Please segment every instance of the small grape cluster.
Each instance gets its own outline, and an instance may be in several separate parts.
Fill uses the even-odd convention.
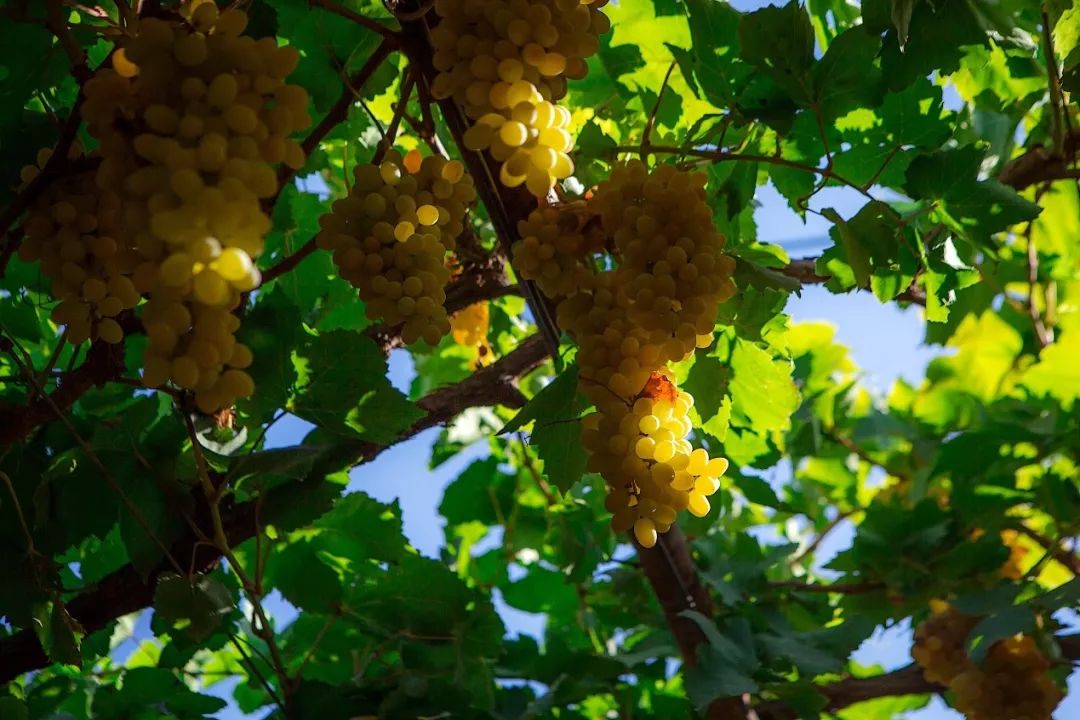
[[[436,156],[423,157],[415,149],[404,157],[392,150],[379,165],[360,165],[354,171],[354,183],[348,196],[333,203],[332,212],[321,217],[317,245],[330,251],[342,277],[358,289],[368,318],[402,326],[401,338],[408,345],[422,339],[433,346],[452,329],[445,309],[445,288],[451,276],[446,257],[455,250],[457,239],[464,230],[465,213],[477,196],[473,182],[461,163]]]
[[[116,191],[122,207],[117,232],[127,239],[139,260],[131,275],[136,291],[152,298],[142,317],[150,342],[144,354],[144,384],[154,387],[168,381],[195,393],[195,402],[203,412],[213,412],[252,392],[253,384],[244,369],[251,354],[233,338],[239,324],[229,312],[239,306],[243,293],[256,289],[262,280],[255,264],[271,222],[259,204],[278,192],[277,162],[298,170],[304,163],[304,150],[289,135],[310,125],[307,91],[284,81],[296,66],[300,55],[293,47],[279,47],[274,39],[243,36],[248,16],[237,8],[220,11],[211,0],[195,1],[183,7],[184,19],[142,18],[111,56],[111,68],[100,70],[86,84],[82,114],[92,135],[100,141],[101,162],[95,175],[98,188]]]
[[[979,666],[969,658],[965,650],[967,636],[980,619],[960,613],[946,603],[935,602],[931,616],[917,627],[912,655],[928,681],[948,686],[953,693],[955,706],[969,720],[1051,720],[1051,713],[1063,696],[1048,672],[1050,664],[1030,635],[1019,634],[996,642],[988,650],[984,662]]]
[[[450,323],[452,336],[456,344],[473,350],[475,354],[472,363],[473,369],[491,364],[494,358],[491,346],[488,340],[488,335],[490,324],[490,314],[488,302],[478,302],[463,309],[451,316]]]
[[[985,661],[981,666],[970,666],[954,677],[949,686],[955,697],[955,706],[969,720],[1051,720],[1051,715],[1064,695],[1049,674],[1050,663],[1037,646],[1034,639],[1027,635],[1017,635],[997,642],[989,648]]]
[[[571,113],[556,103],[566,95],[567,79],[582,79],[587,73],[586,59],[599,49],[599,36],[610,29],[610,20],[599,10],[607,0],[511,0],[503,3],[486,0],[437,0],[434,7],[441,22],[431,31],[435,68],[439,71],[431,89],[436,98],[454,98],[475,123],[464,136],[465,145],[474,152],[488,149],[500,165],[500,181],[509,188],[524,184],[533,195],[543,198],[558,180],[571,176],[574,168],[569,154],[574,142],[568,130]]]
[[[702,517],[711,509],[707,498],[717,491],[728,463],[690,445],[692,396],[677,389],[666,368],[710,343],[719,304],[733,295],[733,260],[722,253],[724,239],[714,228],[704,192],[704,176],[663,165],[650,172],[639,160],[616,166],[584,206],[539,209],[518,226],[522,238],[513,247],[514,265],[524,278],[534,280],[543,292],[557,301],[557,321],[577,342],[582,389],[597,411],[584,419],[583,442],[590,454],[589,468],[605,476],[610,490],[607,503],[616,531],[631,529],[644,547],[655,545],[658,533],[668,530],[682,508]]]
[[[120,343],[125,335],[117,319],[122,311],[134,308],[141,298],[131,278],[139,259],[134,251],[119,240],[123,236],[117,232],[121,209],[119,199],[114,193],[98,188],[91,170],[68,175],[53,182],[29,210],[23,228],[26,237],[19,250],[19,257],[26,262],[39,262],[42,273],[50,280],[52,296],[59,300],[51,315],[53,321],[66,327],[66,340],[74,344],[100,339],[108,343]],[[37,165],[24,167],[21,177],[24,182],[31,182],[45,166],[52,154],[51,149],[42,149],[37,155]],[[81,148],[74,144],[67,159],[75,164],[84,160]]]
[[[966,650],[966,638],[977,623],[979,619],[961,613],[947,603],[934,602],[932,614],[916,628],[912,657],[923,670],[923,676],[930,682],[948,685],[955,677],[966,669],[970,663]]]

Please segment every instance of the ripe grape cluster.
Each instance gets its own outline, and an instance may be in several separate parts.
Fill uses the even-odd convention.
[[[1041,652],[1031,636],[1020,634],[996,642],[989,649],[981,666],[974,663],[966,654],[966,638],[978,622],[978,618],[965,615],[944,603],[935,603],[933,614],[917,627],[912,656],[922,668],[924,677],[929,681],[948,686],[954,695],[956,708],[969,720],[1050,720],[1052,711],[1062,699],[1062,693],[1048,673],[1050,663]]]
[[[475,123],[463,137],[467,148],[477,151],[488,149],[500,165],[500,181],[509,188],[524,184],[532,194],[543,198],[558,180],[568,177],[574,170],[569,154],[574,142],[568,131],[570,112],[556,103],[566,95],[567,79],[582,79],[587,73],[586,59],[599,49],[599,36],[610,29],[610,22],[599,9],[607,0],[511,0],[503,3],[486,0],[437,0],[434,7],[441,22],[431,31],[435,67],[439,72],[431,87],[436,98],[454,98]]]
[[[677,388],[666,369],[711,342],[718,305],[733,295],[733,260],[722,252],[724,240],[714,227],[704,192],[705,176],[662,165],[651,172],[639,160],[616,166],[583,207],[539,209],[518,226],[522,238],[514,245],[514,265],[524,278],[535,280],[544,293],[556,300],[559,325],[576,340],[583,391],[597,409],[584,420],[583,441],[590,455],[589,468],[605,477],[610,489],[607,503],[616,531],[631,529],[644,547],[655,545],[658,533],[667,531],[682,508],[702,517],[711,509],[707,498],[718,490],[727,462],[689,444],[691,396]]]
[[[121,209],[117,195],[97,187],[92,171],[81,171],[54,181],[30,209],[23,227],[26,237],[19,250],[20,258],[27,262],[40,262],[41,271],[50,280],[52,295],[60,301],[51,314],[53,321],[66,327],[68,341],[75,344],[98,339],[110,343],[120,343],[124,333],[116,317],[122,312],[135,307],[141,299],[131,278],[138,261],[137,255],[119,240],[118,227]],[[22,173],[23,182],[29,182],[42,170],[52,154],[50,149],[44,149],[38,152],[37,166],[27,166]],[[74,163],[83,160],[81,148],[73,144],[68,159]]]
[[[922,669],[924,677],[931,682],[947,685],[970,664],[966,649],[966,640],[968,635],[978,622],[978,618],[962,614],[946,603],[935,603],[934,610],[928,619],[921,623],[916,629],[912,656]]]
[[[403,324],[401,338],[407,345],[422,339],[433,346],[451,330],[445,309],[445,288],[451,276],[446,260],[464,229],[465,213],[477,196],[472,180],[461,163],[436,156],[421,157],[417,150],[404,156],[391,151],[379,165],[361,165],[354,170],[354,183],[348,196],[335,202],[330,213],[321,217],[317,246],[330,251],[342,277],[358,289],[368,317],[392,324]]]
[[[1050,663],[1037,646],[1033,638],[1027,635],[1017,635],[997,642],[989,648],[986,658],[981,666],[972,665],[954,677],[949,686],[955,697],[955,706],[969,720],[1051,720],[1051,714],[1064,695],[1048,673]]]
[[[1019,534],[1016,530],[1006,529],[999,532],[1003,543],[1009,549],[1009,556],[998,571],[1002,578],[1013,580],[1020,580],[1024,575],[1025,558],[1029,551],[1021,543]]]
[[[472,363],[473,368],[483,367],[491,363],[494,359],[492,349],[488,339],[488,335],[490,323],[490,314],[488,302],[478,302],[463,309],[451,316],[450,321],[452,335],[454,342],[461,346],[472,349],[475,353]]]
[[[301,146],[288,136],[309,126],[307,91],[284,81],[296,66],[300,55],[293,47],[279,47],[273,38],[256,39],[242,35],[247,23],[247,14],[235,9],[220,11],[212,1],[185,5],[183,19],[143,18],[112,55],[110,68],[101,70],[85,84],[82,113],[91,134],[100,142],[97,187],[117,194],[120,207],[115,228],[137,259],[130,276],[136,292],[151,297],[142,315],[149,342],[144,357],[144,384],[155,387],[168,381],[195,393],[195,402],[205,413],[217,410],[252,392],[253,384],[244,369],[251,361],[250,352],[233,338],[239,322],[230,312],[239,306],[242,294],[256,288],[262,280],[255,264],[271,222],[259,204],[278,192],[277,162],[296,169],[305,163]]]

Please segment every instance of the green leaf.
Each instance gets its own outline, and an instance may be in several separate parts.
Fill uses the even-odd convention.
[[[854,27],[843,32],[832,41],[820,62],[814,69],[814,96],[817,109],[821,113],[823,122],[828,123],[856,108],[863,107],[876,107],[880,102],[882,91],[881,72],[875,61],[881,46],[879,37],[867,33],[861,28]]]
[[[42,648],[52,662],[81,666],[82,662],[80,647],[86,632],[82,627],[69,613],[66,607],[58,595],[54,595],[52,598],[36,605],[33,612],[34,620],[34,631]]]
[[[740,45],[739,56],[772,80],[800,105],[810,105],[814,97],[812,86],[811,72],[814,64],[814,38],[812,25],[804,9],[797,2],[793,1],[782,7],[770,6],[742,16],[738,30]]]
[[[1057,400],[1065,410],[1071,410],[1080,395],[1080,363],[1076,362],[1080,354],[1080,330],[1071,329],[1062,333],[1058,339],[1040,352],[1039,361],[1027,370],[1021,380],[1022,385],[1037,397],[1051,397]]]
[[[0,718],[7,720],[30,720],[29,711],[25,703],[14,697],[6,696],[8,697],[0,697]]]
[[[686,0],[693,52],[667,44],[679,63],[684,76],[695,79],[707,99],[717,107],[733,106],[741,89],[753,71],[751,66],[738,60],[739,32],[740,13],[727,4],[710,0]]]
[[[758,691],[758,686],[751,676],[759,664],[753,650],[721,633],[712,620],[695,611],[684,611],[679,614],[696,622],[708,639],[709,643],[698,647],[698,665],[684,669],[684,680],[688,697],[699,711],[704,711],[712,701],[719,698],[734,697]]]
[[[294,401],[294,414],[328,430],[361,440],[379,443],[390,442],[422,416],[422,412],[401,393],[392,386],[386,376],[388,371],[386,358],[374,341],[363,335],[341,331],[336,331],[310,339],[304,348],[297,350],[300,388]]]
[[[451,526],[472,521],[477,521],[489,526],[503,523],[509,517],[514,505],[515,478],[499,470],[499,462],[494,456],[471,463],[446,489],[438,511]]]
[[[537,449],[537,454],[544,463],[544,472],[556,487],[565,492],[582,477],[585,471],[586,454],[581,442],[581,415],[585,407],[585,401],[578,391],[578,369],[576,364],[570,366],[532,398],[499,433],[504,434],[518,430],[530,422],[535,422],[530,437],[530,445]]]
[[[232,594],[227,587],[214,577],[207,575],[200,575],[189,578],[173,574],[162,576],[155,589],[153,606],[156,614],[197,642],[205,640],[219,628],[234,606]]]
[[[974,240],[988,243],[991,235],[1006,229],[1017,223],[1033,219],[1039,215],[1039,206],[1023,198],[1010,188],[992,180],[978,181],[977,177],[984,153],[973,145],[954,149],[942,150],[916,158],[909,166],[906,175],[906,189],[913,197],[943,201],[945,210],[958,228]]]

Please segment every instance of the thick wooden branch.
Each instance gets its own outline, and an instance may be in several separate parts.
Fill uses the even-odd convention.
[[[517,380],[540,365],[548,356],[543,340],[537,335],[527,339],[514,351],[456,384],[433,391],[417,403],[426,414],[387,445],[364,443],[356,445],[351,464],[363,464],[371,461],[390,445],[404,441],[427,429],[448,421],[466,409],[503,404],[517,408],[525,401],[514,385]],[[114,619],[149,606],[153,599],[155,579],[159,573],[170,571],[171,566],[164,562],[157,572],[151,573],[149,581],[144,581],[130,564],[104,578],[92,589],[72,599],[67,605],[69,612],[88,632],[98,631]],[[6,683],[25,673],[50,664],[33,632],[28,629],[0,640],[0,683]],[[171,546],[171,555],[201,572],[213,568],[221,559],[220,553],[189,533]],[[235,546],[253,537],[256,531],[255,502],[233,506],[223,513],[223,523],[230,546]]]
[[[713,602],[702,581],[690,552],[686,537],[677,525],[658,537],[657,545],[650,549],[645,549],[633,538],[633,542],[638,554],[639,564],[660,604],[669,628],[679,648],[685,666],[695,666],[698,661],[698,648],[707,641],[698,623],[680,614],[688,610],[695,611],[707,617],[713,616]],[[748,716],[742,698],[731,697],[717,700],[710,705],[707,716],[710,720],[742,720]]]
[[[892,672],[865,678],[850,678],[826,685],[819,686],[817,690],[826,700],[825,710],[832,713],[857,703],[882,697],[936,693],[944,692],[944,686],[924,680],[920,667],[912,664]],[[800,716],[798,712],[783,702],[775,701],[758,705],[754,708],[760,720],[797,720]],[[1057,638],[1064,659],[1074,661],[1080,658],[1080,635],[1070,635]]]

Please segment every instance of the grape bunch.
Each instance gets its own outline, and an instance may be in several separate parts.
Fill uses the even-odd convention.
[[[912,651],[912,657],[923,670],[923,675],[927,681],[947,685],[959,674],[967,669],[971,663],[966,650],[966,640],[968,635],[978,622],[978,618],[964,615],[946,603],[934,602],[931,616],[915,629],[915,641]]]
[[[580,201],[575,204],[539,208],[531,213],[527,219],[519,224],[520,239],[513,248],[515,269],[524,277],[533,280],[544,294],[553,298],[568,297],[590,286],[594,273],[588,260],[604,249],[605,238],[595,216],[590,214],[586,205]]]
[[[403,323],[401,338],[408,345],[422,339],[433,346],[452,329],[445,310],[445,288],[451,276],[446,260],[464,229],[465,213],[477,196],[472,180],[461,163],[436,156],[421,157],[417,150],[404,156],[391,151],[380,165],[361,165],[354,170],[354,183],[348,196],[335,202],[330,213],[320,218],[320,231],[316,240],[319,247],[330,251],[342,277],[358,289],[368,318],[394,325]]]
[[[967,637],[980,619],[962,614],[944,602],[937,601],[932,604],[932,615],[917,627],[912,655],[928,681],[948,686],[954,694],[956,707],[969,720],[1050,720],[1052,711],[1062,699],[1062,693],[1048,673],[1051,664],[1040,651],[1031,636],[1021,634],[996,642],[990,647],[982,664],[978,665],[969,658],[965,649]]]
[[[1051,720],[1051,714],[1064,696],[1049,674],[1050,663],[1040,651],[1032,637],[1027,635],[1017,635],[997,642],[989,648],[984,663],[980,666],[971,665],[952,679],[950,687],[954,694],[956,707],[969,720]]]
[[[25,239],[19,250],[19,257],[26,262],[40,262],[41,273],[50,280],[52,296],[59,300],[51,315],[53,321],[66,327],[66,339],[74,344],[97,339],[110,343],[121,343],[124,333],[117,319],[121,312],[135,307],[141,299],[131,278],[139,258],[122,240],[123,235],[117,232],[121,211],[119,199],[115,194],[96,185],[92,171],[81,171],[53,181],[30,208],[23,226]],[[49,161],[52,151],[46,148],[39,151],[36,166],[27,166],[22,173],[23,182],[30,182]],[[68,159],[77,163],[83,159],[81,148],[73,144]]]
[[[693,427],[688,414],[694,400],[689,394],[679,391],[665,374],[657,372],[650,379],[645,389],[630,407],[616,399],[598,402],[596,412],[584,417],[582,439],[589,453],[588,470],[602,474],[609,482],[609,492],[604,505],[613,515],[612,526],[617,533],[632,529],[638,541],[646,548],[656,544],[657,534],[669,531],[679,511],[687,509],[696,516],[703,517],[710,511],[709,497],[720,488],[720,479],[728,466],[727,460],[710,457],[704,449],[694,449],[686,437]]]
[[[453,98],[474,123],[463,140],[470,150],[489,150],[500,166],[500,181],[510,188],[524,184],[533,195],[543,198],[558,180],[573,174],[573,164],[569,156],[574,141],[568,131],[571,113],[556,103],[566,95],[567,79],[582,79],[587,73],[586,59],[598,51],[600,35],[610,30],[610,21],[599,9],[607,0],[512,0],[503,3],[486,0],[437,0],[434,7],[441,22],[430,32],[437,74],[431,90],[437,98]]]
[[[168,381],[194,392],[197,407],[209,413],[251,393],[253,384],[243,369],[250,361],[250,353],[233,339],[239,322],[229,313],[240,305],[242,294],[255,289],[262,281],[255,262],[271,224],[260,203],[278,193],[276,163],[298,170],[304,163],[304,150],[289,135],[310,125],[306,90],[285,82],[300,58],[294,47],[279,47],[273,38],[256,39],[243,35],[248,16],[237,8],[220,11],[211,0],[185,5],[184,19],[142,18],[112,55],[111,67],[100,71],[86,83],[82,114],[92,135],[99,140],[101,161],[95,177],[99,189],[116,191],[121,207],[116,232],[128,239],[138,261],[131,275],[136,291],[151,298],[142,318],[150,341],[144,357],[144,383],[154,387]]]
[[[475,353],[472,363],[473,369],[491,364],[494,358],[491,346],[488,340],[488,335],[490,323],[490,314],[488,302],[478,302],[459,311],[450,317],[451,332],[455,343],[461,346],[472,349]]]
[[[718,490],[727,462],[689,444],[691,396],[677,388],[666,371],[670,363],[687,359],[696,348],[710,345],[719,304],[733,295],[733,260],[722,252],[725,240],[715,229],[705,199],[704,176],[662,165],[651,172],[637,161],[615,166],[611,175],[582,206],[541,208],[518,225],[521,238],[513,247],[514,266],[524,278],[534,280],[543,292],[557,301],[558,324],[577,342],[582,389],[597,411],[584,419],[583,441],[590,455],[589,468],[605,476],[610,492],[606,502],[616,531],[632,529],[644,547],[655,545],[657,533],[668,530],[682,508],[702,517],[711,509],[707,498]]]

